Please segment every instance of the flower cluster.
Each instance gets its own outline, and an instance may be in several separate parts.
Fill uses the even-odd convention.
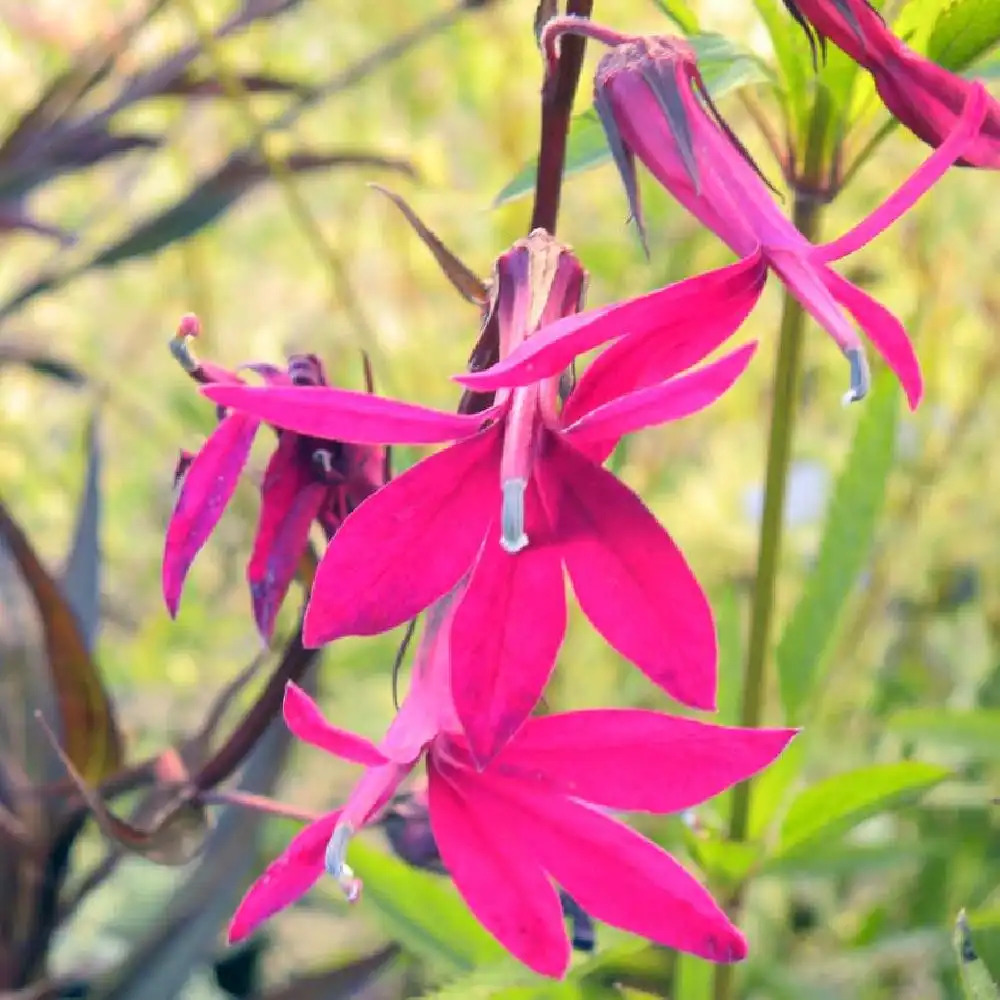
[[[795,0],[794,14],[872,71],[887,105],[936,150],[879,209],[831,244],[814,245],[787,218],[747,153],[708,97],[692,48],[680,38],[627,36],[579,18],[552,18],[540,35],[551,73],[557,71],[561,37],[578,32],[611,46],[596,71],[595,100],[637,224],[643,227],[635,163],[639,159],[677,200],[736,254],[737,262],[632,299],[582,312],[587,272],[570,249],[538,229],[498,257],[483,299],[484,321],[475,356],[496,362],[458,377],[472,399],[457,414],[328,385],[314,356],[295,357],[285,370],[250,365],[265,384],[249,386],[233,373],[203,367],[203,393],[221,409],[222,422],[187,468],[167,537],[163,590],[175,611],[185,573],[228,499],[261,422],[278,430],[278,444],[263,479],[261,518],[248,573],[257,626],[268,636],[314,519],[329,536],[305,613],[302,639],[312,648],[345,636],[378,634],[426,613],[409,692],[381,744],[331,726],[301,689],[288,685],[284,718],[298,738],[365,769],[343,807],[305,828],[252,886],[233,919],[230,937],[238,940],[329,872],[353,899],[360,887],[345,859],[350,836],[385,814],[402,783],[420,763],[426,771],[426,808],[433,857],[486,928],[521,961],[542,974],[561,976],[570,958],[563,916],[579,912],[718,963],[739,960],[747,950],[742,936],[701,885],[666,852],[625,825],[619,812],[669,813],[690,808],[769,765],[794,735],[793,730],[737,729],[635,708],[534,715],[556,662],[567,623],[566,574],[581,610],[606,642],[678,703],[705,711],[716,706],[717,653],[712,611],[684,556],[638,495],[603,466],[624,435],[692,415],[720,398],[753,359],[754,343],[706,361],[742,325],[772,271],[834,340],[849,361],[851,400],[864,396],[869,378],[860,328],[899,378],[913,407],[922,396],[919,366],[906,333],[893,314],[831,267],[896,221],[953,163],[996,165],[998,107],[979,84],[957,79],[907,52],[862,0]],[[385,448],[394,444],[447,445],[389,481]],[[934,101],[916,101],[908,88],[947,78]],[[576,379],[569,368],[580,354],[613,341]]]

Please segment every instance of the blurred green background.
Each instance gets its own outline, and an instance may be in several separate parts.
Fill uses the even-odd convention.
[[[537,151],[539,71],[530,0],[502,0],[465,13],[267,137],[274,153],[364,151],[411,162],[415,179],[385,169],[347,166],[295,175],[293,182],[330,249],[321,255],[279,184],[264,180],[209,225],[148,255],[83,272],[15,307],[8,304],[42,274],[68,274],[179,198],[252,138],[245,115],[222,94],[155,96],[116,114],[113,130],[162,136],[162,144],[38,182],[19,204],[30,215],[74,234],[72,246],[23,230],[4,231],[0,275],[0,494],[52,568],[67,552],[85,472],[87,416],[97,411],[102,453],[99,660],[133,760],[195,728],[213,695],[259,651],[243,575],[258,500],[248,478],[191,573],[177,622],[169,621],[159,591],[159,565],[178,449],[199,447],[215,416],[165,348],[182,313],[197,311],[205,328],[196,353],[226,366],[308,350],[323,356],[333,381],[361,386],[360,347],[370,349],[380,391],[448,409],[459,396],[448,375],[461,369],[477,334],[477,311],[457,297],[391,203],[365,185],[374,180],[395,189],[478,274],[526,230],[531,198],[492,208],[494,197]],[[870,518],[850,512],[842,527],[848,548],[858,525],[859,572],[849,571],[845,599],[819,618],[833,632],[808,694],[807,737],[759,797],[774,811],[758,824],[762,851],[744,859],[722,841],[726,801],[709,802],[693,816],[637,823],[725,891],[753,870],[741,923],[752,943],[740,995],[768,998],[949,998],[960,994],[949,948],[950,925],[963,905],[993,973],[1000,972],[1000,784],[1000,396],[992,383],[1000,368],[1000,219],[995,175],[953,170],[915,210],[842,269],[900,316],[917,342],[928,389],[918,414],[900,411],[882,463],[861,455],[851,488],[876,485]],[[780,290],[774,281],[734,342],[762,341],[749,373],[710,412],[635,436],[614,461],[669,528],[714,599],[722,642],[721,719],[736,721],[742,645],[753,573]],[[225,40],[220,50],[231,70],[295,83],[299,91],[251,94],[250,108],[262,124],[386,43],[447,9],[441,0],[378,4],[349,0],[306,0]],[[626,203],[613,167],[606,164],[566,182],[559,233],[591,271],[590,304],[613,301],[726,262],[726,250],[645,178],[650,260],[626,223]],[[884,423],[901,404],[883,379],[865,405],[841,407],[847,371],[834,344],[809,327],[778,595],[780,621],[790,615],[814,569],[829,503],[859,427],[874,405]],[[265,985],[399,939],[423,971],[379,995],[398,996],[469,975],[475,960],[448,961],[446,948],[372,898],[350,909],[326,886],[271,923],[260,976]],[[116,0],[0,0],[0,90],[8,130],[51,81],[141,9]],[[116,962],[157,918],[180,874],[135,859],[90,897],[57,939],[52,968],[61,972],[96,971]],[[780,851],[782,819],[798,793],[834,774],[912,759],[949,768],[928,792],[881,800],[797,853]],[[338,723],[377,738],[393,713],[389,673],[400,635],[340,642],[325,652],[319,676],[324,706]],[[552,708],[621,704],[674,708],[574,613],[547,704]],[[831,239],[872,209],[925,155],[919,142],[894,131],[824,215],[824,236]],[[87,99],[98,106],[136,72],[196,38],[183,4],[168,3],[140,30]],[[297,748],[276,794],[304,808],[328,809],[347,792],[353,768]],[[754,6],[733,0],[695,4],[702,31],[720,32],[769,60],[769,40]],[[631,32],[671,30],[650,0],[596,0],[595,17]],[[703,967],[691,961],[650,971],[645,990],[693,999],[712,995]],[[192,977],[178,997],[224,997],[205,963],[221,945],[221,917],[190,962]],[[738,94],[719,103],[773,180],[780,179]],[[85,384],[71,386],[12,360],[43,352],[81,371]],[[0,626],[29,646],[38,630],[7,589]],[[294,824],[269,822],[251,871],[286,843]],[[481,971],[450,986],[455,996],[500,995]],[[640,945],[599,927],[599,943],[628,963]],[[231,3],[198,2],[199,16],[216,26],[234,11]],[[101,855],[99,836],[90,832],[76,848],[81,870]],[[774,669],[764,721],[784,721]],[[278,634],[293,629],[297,597],[285,606]],[[590,51],[576,107],[589,107]],[[520,996],[549,996],[552,988],[522,982]],[[199,56],[191,71],[214,78],[213,60]],[[757,86],[757,105],[772,117],[777,105]],[[419,453],[400,448],[397,468]]]

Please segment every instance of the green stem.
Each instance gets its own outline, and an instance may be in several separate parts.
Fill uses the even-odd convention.
[[[767,452],[764,497],[746,663],[744,670],[740,724],[753,729],[761,724],[767,684],[767,667],[773,621],[774,599],[781,549],[787,481],[791,458],[806,312],[789,288],[785,287]],[[822,203],[817,196],[823,174],[824,149],[830,110],[825,90],[820,89],[814,106],[802,172],[794,183],[793,221],[808,241],[814,242],[820,230]],[[734,788],[729,840],[740,843],[748,838],[752,784],[747,780]],[[714,1000],[729,1000],[733,994],[733,965],[717,965],[713,993]],[[739,886],[730,901],[729,910],[734,917],[741,906],[744,886]]]

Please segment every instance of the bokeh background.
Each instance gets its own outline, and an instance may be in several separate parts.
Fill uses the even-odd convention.
[[[0,495],[53,571],[68,552],[84,489],[92,417],[100,440],[100,625],[96,654],[133,761],[194,730],[214,694],[259,652],[243,576],[258,499],[250,475],[192,570],[177,621],[169,620],[159,590],[159,565],[178,449],[197,449],[216,417],[166,349],[181,314],[196,311],[205,329],[196,353],[228,366],[310,350],[322,356],[333,381],[361,387],[360,349],[369,350],[380,391],[448,409],[459,395],[448,374],[461,370],[478,331],[477,310],[456,295],[397,211],[368,181],[393,187],[479,275],[528,227],[530,197],[494,207],[494,197],[537,151],[540,67],[529,0],[497,0],[480,10],[457,11],[396,59],[388,58],[266,137],[274,154],[364,152],[408,162],[414,176],[378,166],[341,166],[295,174],[291,181],[327,247],[322,253],[282,184],[267,177],[193,234],[101,268],[80,267],[176,201],[255,137],[244,111],[220,88],[214,59],[199,55],[189,70],[204,86],[138,101],[113,116],[113,131],[156,136],[160,144],[74,170],[42,172],[22,198],[15,189],[3,204],[72,235],[72,241],[6,228],[0,260]],[[752,944],[739,993],[762,998],[933,998],[960,996],[948,939],[956,911],[968,907],[981,950],[1000,973],[1000,823],[993,800],[1000,792],[1000,393],[998,186],[990,173],[954,170],[901,222],[843,268],[903,319],[918,345],[928,390],[919,413],[899,412],[871,539],[816,672],[801,753],[774,779],[776,811],[807,787],[845,771],[911,759],[947,767],[950,775],[921,796],[902,794],[801,853],[769,863],[756,857],[741,922]],[[670,529],[714,599],[722,644],[721,719],[737,719],[742,645],[754,568],[781,288],[773,281],[736,339],[762,342],[748,375],[708,413],[635,436],[613,461]],[[406,949],[360,992],[316,996],[404,996],[448,986],[454,996],[501,995],[470,959],[456,957],[379,892],[351,909],[326,885],[271,923],[254,969],[255,991],[400,941]],[[250,93],[251,114],[263,125],[360,60],[447,9],[444,0],[304,0],[227,38],[218,49],[234,73],[271,79],[280,92]],[[558,232],[591,271],[590,304],[609,302],[727,262],[727,250],[643,178],[651,246],[648,260],[627,223],[625,198],[610,164],[567,180]],[[790,615],[814,566],[830,503],[867,405],[841,407],[847,369],[833,343],[814,325],[808,329],[778,597],[780,621]],[[141,12],[141,4],[111,0],[0,0],[0,106],[8,132],[58,76]],[[85,976],[114,966],[156,927],[173,892],[194,872],[132,859],[88,898],[57,936],[49,959],[53,972]],[[318,675],[322,703],[336,722],[377,739],[393,713],[389,672],[400,634],[340,642],[325,652]],[[620,704],[674,708],[574,614],[547,702],[551,708]],[[917,140],[894,131],[825,213],[823,234],[830,239],[871,210],[926,154]],[[185,4],[166,2],[122,50],[82,106],[104,107],[130,77],[197,39]],[[638,824],[724,887],[732,860],[697,851],[725,826],[725,800],[686,816]],[[340,801],[355,776],[353,768],[296,747],[275,794],[304,808],[324,809]],[[130,997],[224,998],[211,965],[222,953],[223,912],[181,961],[191,978],[166,994],[150,980]],[[754,5],[734,0],[695,3],[703,30],[722,33],[768,60],[770,43]],[[0,592],[6,671],[41,632],[8,559]],[[670,23],[650,0],[597,0],[595,16],[630,31],[668,31]],[[693,962],[684,976],[667,961],[634,994],[710,997],[710,978]],[[297,827],[282,819],[266,823],[233,882],[238,892]],[[779,187],[781,174],[735,94],[720,105]],[[102,839],[90,829],[75,845],[71,882],[103,855]],[[196,4],[204,23],[218,26],[239,7],[215,0]],[[628,956],[639,944],[599,927],[599,945]],[[781,723],[783,711],[772,669],[764,721]],[[18,305],[19,292],[47,274],[66,278]],[[595,53],[589,52],[577,106],[586,109]],[[293,630],[299,592],[285,605],[278,634]],[[56,360],[79,374],[72,385],[37,360]],[[519,984],[523,996],[549,996],[554,987]],[[780,816],[761,837],[780,840]],[[420,453],[399,448],[398,469]],[[758,92],[758,106],[773,117],[774,103]],[[385,851],[379,831],[364,838]]]

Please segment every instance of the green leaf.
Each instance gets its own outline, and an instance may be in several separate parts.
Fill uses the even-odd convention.
[[[351,865],[363,882],[366,901],[378,909],[384,918],[393,937],[407,948],[454,971],[470,971],[481,965],[504,961],[507,953],[476,920],[448,881],[439,876],[412,868],[388,853],[378,850],[358,838],[351,842],[348,856]]]
[[[886,723],[888,731],[904,739],[954,750],[973,758],[988,759],[1000,759],[1000,709],[952,710],[937,708],[917,708],[902,710],[892,715]]]
[[[872,765],[825,779],[802,792],[792,803],[783,825],[779,844],[774,856],[779,858],[799,853],[815,844],[836,838],[870,816],[899,807],[913,801],[927,790],[950,776],[949,768],[913,761]]]
[[[806,37],[802,30],[789,15],[783,4],[776,0],[754,0],[754,4],[766,27],[774,50],[778,71],[778,90],[794,135],[803,136],[805,129],[811,80],[813,74],[812,53]]]
[[[674,987],[671,995],[677,1000],[705,1000],[712,995],[712,986],[715,974],[715,965],[692,955],[678,954]]]
[[[818,681],[842,611],[869,554],[893,461],[900,393],[895,379],[887,370],[876,378],[873,392],[864,404],[846,464],[834,488],[816,561],[809,574],[805,587],[779,642],[776,653],[781,695],[788,723],[798,722]]]
[[[705,33],[689,36],[688,41],[694,47],[706,86],[713,98],[717,99],[729,91],[770,79],[770,72],[766,64],[750,52],[720,34]],[[593,168],[612,158],[596,111],[591,108],[572,119],[568,136],[564,172],[567,177]],[[534,188],[537,169],[537,160],[526,164],[496,197],[493,204],[497,207],[530,194]]]
[[[690,35],[699,32],[699,19],[694,9],[688,4],[687,0],[653,0],[656,6],[686,35]]]
[[[1000,1000],[1000,989],[990,976],[984,964],[978,955],[973,944],[970,928],[964,911],[960,911],[956,924],[954,940],[956,953],[958,958],[964,995],[969,1000]]]
[[[954,0],[938,15],[930,35],[927,50],[928,58],[950,70],[957,71],[962,70],[1000,41],[1000,7],[995,0]]]

